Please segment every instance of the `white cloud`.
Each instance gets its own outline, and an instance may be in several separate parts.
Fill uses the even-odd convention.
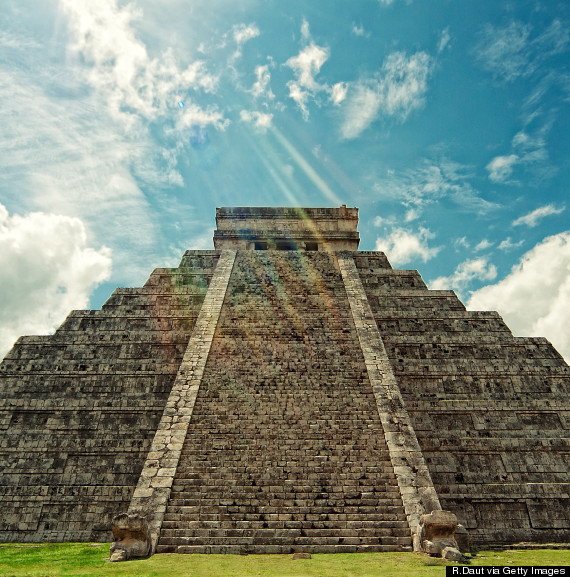
[[[8,90],[0,82],[0,97],[8,95],[17,105],[0,108],[0,125],[9,127],[12,132],[26,135],[26,140],[14,147],[14,140],[5,135],[0,147],[11,147],[6,154],[0,149],[5,164],[17,167],[22,174],[22,197],[28,200],[27,208],[80,217],[91,233],[113,248],[114,261],[113,282],[130,285],[145,281],[150,263],[158,263],[164,247],[161,221],[155,215],[165,187],[185,185],[178,167],[178,158],[207,140],[207,128],[225,129],[229,122],[215,105],[201,107],[197,101],[202,92],[212,93],[217,87],[217,77],[209,73],[202,62],[195,61],[186,66],[179,65],[173,51],[168,50],[152,58],[135,30],[140,14],[132,5],[113,1],[61,0],[60,8],[67,21],[68,56],[63,76],[69,83],[62,90],[64,98],[53,95],[55,81],[30,74],[14,77]],[[30,77],[39,83],[30,87]],[[167,203],[163,203],[162,210],[169,211]],[[185,102],[182,110],[177,103]]]
[[[514,333],[521,336],[546,336],[566,359],[570,360],[570,279],[570,232],[567,231],[547,238],[526,253],[506,278],[495,284],[484,287],[473,293],[467,305],[472,310],[498,310]]]
[[[172,50],[168,50],[159,58],[150,58],[144,45],[136,36],[130,24],[141,16],[132,3],[119,8],[116,0],[101,0],[94,2],[87,0],[60,0],[60,6],[68,18],[69,27],[75,41],[71,47],[73,54],[80,55],[87,68],[86,79],[99,93],[115,119],[122,121],[127,128],[137,129],[137,121],[141,119],[154,120],[175,106],[175,95],[180,92],[199,89],[210,92],[216,89],[218,78],[208,73],[203,63],[199,61],[193,62],[185,69],[179,69]]]
[[[540,51],[543,57],[559,54],[566,50],[570,42],[570,32],[567,26],[559,19],[555,18],[550,25],[540,36],[536,38],[534,42]]]
[[[460,264],[451,276],[447,277],[439,277],[428,283],[431,290],[447,290],[454,289],[460,293],[466,289],[473,280],[491,280],[497,277],[497,271],[495,265],[488,263],[486,258],[481,257],[476,259],[467,260]]]
[[[396,219],[393,217],[386,217],[376,216],[373,220],[373,225],[377,227],[384,226],[392,226],[396,223]]]
[[[512,142],[513,147],[519,152],[522,160],[543,157],[546,155],[547,136],[552,126],[553,121],[548,121],[531,133],[526,128],[521,130],[513,137]],[[535,120],[535,115],[530,115],[526,122],[527,125]]]
[[[246,24],[241,24],[234,26],[233,31],[233,36],[236,43],[239,47],[243,46],[246,42],[260,35],[260,31],[255,24],[244,25]]]
[[[96,285],[109,278],[111,269],[111,254],[108,248],[103,247],[98,250],[88,247],[85,228],[81,219],[37,212],[22,216],[10,216],[4,206],[0,204],[0,284],[2,288],[0,295],[0,358],[4,356],[18,336],[50,333],[61,323],[72,309],[83,309],[88,306],[90,293]]]
[[[366,31],[362,25],[358,26],[353,22],[352,25],[352,32],[355,36],[362,37],[366,37],[366,38],[370,37],[370,33]]]
[[[475,251],[478,252],[485,250],[493,246],[493,243],[490,242],[486,239],[484,239],[478,243],[474,248]]]
[[[224,118],[224,114],[214,107],[203,108],[194,104],[190,104],[185,106],[183,114],[178,116],[176,123],[177,128],[182,131],[186,128],[189,128],[198,126],[203,127],[211,125],[221,130],[225,130],[230,123],[229,119]]]
[[[233,37],[235,42],[237,46],[236,50],[233,55],[233,59],[239,59],[242,55],[242,49],[245,43],[259,36],[260,32],[256,25],[252,24],[246,25],[242,23],[233,27]]]
[[[514,136],[512,142],[513,146],[519,146],[528,147],[530,140],[530,138],[528,134],[523,130],[521,130]]]
[[[508,182],[516,165],[526,169],[531,168],[541,179],[552,176],[557,171],[556,167],[548,166],[547,136],[554,122],[552,116],[539,127],[529,130],[529,126],[540,116],[539,112],[535,111],[526,115],[524,128],[517,133],[512,140],[513,154],[495,157],[486,167],[489,173],[489,177],[492,181],[500,183]]]
[[[432,204],[444,198],[448,198],[458,205],[461,211],[485,214],[496,209],[500,206],[481,198],[479,193],[469,182],[474,177],[469,166],[462,165],[444,157],[436,160],[424,160],[418,168],[410,169],[401,174],[390,174],[386,177],[378,180],[373,184],[373,188],[379,195],[392,197],[401,201],[409,210],[414,209],[414,216],[419,216],[421,210],[425,205]]]
[[[406,211],[405,219],[405,222],[411,222],[418,219],[420,215],[420,211],[416,208],[412,208]]]
[[[334,104],[338,106],[345,100],[348,91],[348,87],[345,82],[340,82],[333,85],[331,95],[331,99]]]
[[[441,53],[448,46],[451,39],[450,33],[449,32],[449,28],[445,28],[442,32],[438,43],[438,53]]]
[[[257,111],[252,111],[242,110],[240,113],[240,117],[242,121],[247,122],[253,124],[258,128],[262,129],[266,129],[270,127],[273,119],[273,114],[269,113],[264,113]]]
[[[514,167],[520,158],[516,155],[512,154],[507,156],[497,156],[488,164],[486,168],[489,173],[489,178],[494,182],[504,183],[511,176]]]
[[[287,85],[289,89],[289,97],[295,101],[300,109],[305,120],[309,119],[309,113],[307,107],[307,103],[309,95],[308,91],[303,91],[301,87],[296,83],[291,81]]]
[[[382,102],[377,86],[363,83],[358,83],[354,88],[345,108],[345,118],[341,127],[341,134],[344,139],[352,139],[358,136],[377,118]]]
[[[557,208],[553,204],[549,204],[542,207],[540,207],[529,213],[520,217],[511,224],[515,226],[525,225],[531,227],[535,227],[539,221],[548,216],[553,215],[560,214],[565,211],[565,206]]]
[[[256,98],[264,97],[270,100],[274,99],[274,95],[269,86],[271,78],[271,74],[269,70],[269,65],[260,65],[255,68],[256,80],[251,89],[251,94]]]
[[[381,69],[377,78],[373,80],[364,80],[357,83],[352,93],[352,97],[348,99],[343,122],[341,126],[341,134],[345,139],[355,138],[373,122],[381,112],[386,116],[397,117],[403,122],[411,112],[422,107],[427,89],[427,82],[431,69],[431,59],[426,52],[418,52],[408,57],[404,52],[394,52],[388,56]]]
[[[390,115],[399,115],[402,119],[406,118],[411,111],[422,106],[425,93],[427,89],[427,80],[431,66],[431,58],[424,52],[418,52],[408,58],[405,53],[395,52],[388,57],[382,69],[382,79],[380,83],[380,90],[384,100],[383,108]]]
[[[395,267],[409,262],[414,259],[418,258],[425,262],[437,255],[441,247],[430,248],[427,241],[435,236],[427,229],[421,227],[417,233],[410,232],[401,228],[395,228],[389,235],[383,238],[377,238],[376,243],[376,250],[381,251],[386,253],[389,260]]]
[[[286,83],[289,89],[289,95],[297,104],[301,110],[305,119],[308,118],[307,102],[309,97],[313,97],[318,91],[327,90],[328,86],[319,84],[315,79],[324,63],[329,59],[329,49],[311,43],[310,45],[301,50],[297,56],[289,58],[284,64],[289,67],[294,71],[297,80]]]
[[[3,29],[0,33],[0,47],[10,49],[25,49],[30,48],[34,49],[41,48],[42,44],[29,36],[20,35]]]
[[[516,78],[530,74],[534,69],[529,49],[529,43],[530,27],[521,23],[513,22],[503,28],[496,28],[488,24],[481,33],[477,51],[477,57],[483,67],[490,71],[497,78],[501,78],[508,82],[513,82]]]
[[[470,248],[470,244],[468,241],[466,236],[465,236],[455,239],[454,243],[456,247]]]
[[[138,184],[141,180],[149,182],[156,188],[171,180],[177,180],[172,163],[164,169],[163,148],[150,140],[144,130],[129,135],[108,115],[105,103],[92,96],[77,98],[57,98],[44,89],[41,73],[25,75],[16,71],[7,71],[0,83],[0,100],[4,103],[0,110],[0,157],[2,161],[3,197],[6,203],[18,207],[20,212],[40,211],[80,218],[87,228],[90,237],[98,238],[113,249],[114,261],[113,281],[119,283],[142,282],[148,272],[148,260],[155,252],[158,239],[157,224],[148,201]],[[71,88],[82,95],[86,87],[79,82]],[[129,253],[129,247],[136,245],[137,251]],[[30,76],[39,84],[31,83]]]
[[[477,57],[483,67],[492,73],[495,78],[510,82],[522,77],[526,77],[538,70],[542,71],[546,70],[548,76],[548,60],[565,51],[570,43],[570,32],[567,26],[557,17],[543,33],[531,38],[532,26],[514,21],[503,27],[486,26],[481,32],[477,49]],[[544,89],[540,86],[539,91]]]
[[[500,242],[497,248],[500,250],[507,252],[515,248],[522,246],[523,242],[522,240],[518,242],[514,243],[512,241],[510,237],[508,237],[504,240]]]
[[[297,77],[297,83],[303,88],[310,90],[319,90],[322,86],[316,82],[314,77],[318,74],[323,64],[328,60],[329,54],[328,49],[312,43],[299,52],[297,56],[289,58],[285,64],[295,72]]]
[[[310,37],[310,29],[308,21],[304,18],[303,19],[301,27],[301,36],[307,41]]]
[[[327,95],[334,106],[339,106],[346,98],[348,91],[348,84],[344,82],[338,82],[332,85],[319,82],[316,78],[322,67],[329,60],[330,52],[327,47],[320,46],[311,41],[310,44],[304,46],[297,55],[290,58],[284,64],[293,70],[295,78],[287,83],[289,90],[289,97],[294,100],[301,111],[304,119],[308,121],[309,115],[308,104],[310,100],[318,101],[318,96],[321,92]],[[305,43],[311,40],[308,22],[304,18],[301,30]]]

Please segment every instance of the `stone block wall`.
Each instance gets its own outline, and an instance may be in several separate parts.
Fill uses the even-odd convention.
[[[259,207],[224,207],[216,209],[216,228],[213,239],[215,249],[250,250],[258,243],[265,245],[265,249],[279,249],[279,241],[289,241],[300,250],[304,250],[307,243],[314,246],[308,250],[332,251],[345,250],[358,250],[359,234],[357,230],[358,208],[348,208],[344,205],[339,208]]]
[[[0,541],[65,541],[110,540],[110,519],[119,511],[127,509],[180,362],[185,350],[219,254],[214,251],[194,251],[185,254],[177,269],[156,269],[142,288],[116,290],[100,311],[73,311],[54,335],[47,337],[21,337],[0,365],[0,500]]]
[[[429,291],[416,271],[392,270],[383,253],[355,253],[355,261],[402,394],[443,508],[453,511],[470,532],[475,543],[511,543],[519,541],[570,541],[570,371],[568,365],[544,338],[515,338],[496,312],[468,312],[452,291]]]
[[[228,552],[281,553],[293,551],[334,552],[403,550],[411,548],[411,538],[385,439],[341,277],[332,254],[323,253],[238,251],[224,303],[174,479],[158,545],[158,552]]]
[[[178,465],[168,482],[171,488],[158,551],[201,552],[377,551],[410,549],[410,531],[373,390],[337,256],[323,252],[239,251],[236,258],[209,351]],[[100,311],[74,311],[51,337],[22,337],[0,365],[0,541],[67,541],[110,540],[110,517],[127,510],[139,477],[177,374],[184,378],[183,356],[194,354],[190,339],[221,252],[188,251],[176,269],[156,269],[143,288],[116,290]],[[352,252],[352,256],[378,332],[442,507],[456,513],[477,544],[525,541],[570,541],[570,368],[544,338],[515,338],[496,312],[468,312],[452,291],[429,291],[417,271],[393,270],[382,252]]]

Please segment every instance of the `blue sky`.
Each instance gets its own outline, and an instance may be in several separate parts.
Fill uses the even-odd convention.
[[[73,308],[99,308],[116,286],[140,286],[156,266],[176,266],[185,248],[211,248],[216,206],[358,206],[360,211],[361,250],[384,250],[395,268],[417,268],[432,289],[453,288],[471,309],[499,310],[516,335],[547,336],[568,360],[570,351],[570,229],[566,196],[570,170],[569,125],[570,97],[570,6],[566,1],[438,0],[151,0],[2,0],[0,35],[0,355],[5,353],[19,334],[49,334]]]

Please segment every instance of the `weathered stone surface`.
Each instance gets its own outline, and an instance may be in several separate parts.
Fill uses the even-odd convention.
[[[213,240],[215,249],[251,249],[255,250],[264,249],[322,251],[357,250],[359,243],[359,234],[357,230],[358,216],[358,208],[348,208],[344,205],[338,208],[260,207],[225,207],[216,209],[216,227]]]
[[[111,545],[110,550],[110,561],[114,562],[119,561],[123,561],[134,558],[145,557],[150,553],[150,548],[151,544],[148,524],[144,516],[128,514],[124,513],[113,518],[111,526],[114,541]]]
[[[127,509],[182,359],[219,255],[216,251],[195,251],[185,254],[178,268],[155,270],[143,288],[116,290],[100,311],[74,311],[51,337],[21,337],[0,366],[0,541],[111,541],[111,518]]]
[[[515,338],[496,312],[468,312],[452,291],[429,291],[416,271],[392,270],[383,254],[371,252],[354,253],[354,259],[421,450],[443,508],[454,512],[468,531],[474,545],[529,541],[560,542],[570,541],[570,476],[568,454],[570,450],[570,368],[544,338]]]
[[[544,338],[514,338],[497,313],[467,311],[452,291],[429,291],[416,271],[393,270],[383,252],[356,252],[334,255],[325,251],[358,242],[355,209],[328,209],[224,209],[230,216],[216,233],[219,241],[240,244],[227,287],[211,285],[220,261],[220,251],[187,251],[177,269],[156,269],[142,289],[117,289],[100,311],[74,311],[52,337],[22,337],[0,366],[0,541],[110,541],[110,519],[120,511],[148,511],[149,529],[164,551],[215,553],[274,553],[408,550],[420,514],[440,507],[455,513],[475,543],[570,542],[569,430],[570,426],[570,369]],[[249,220],[261,213],[264,220],[234,235],[225,225]],[[250,250],[261,237],[286,251]],[[214,312],[204,299],[209,289],[220,310]],[[282,220],[271,231],[275,214]],[[316,237],[327,229],[323,243]]]
[[[439,556],[451,561],[463,563],[467,562],[467,558],[462,553],[458,547],[455,537],[455,532],[458,526],[456,515],[448,511],[437,510],[429,514],[422,515],[420,519],[420,525],[419,538],[421,545],[421,549],[426,553],[433,556]]]
[[[378,330],[351,253],[338,253],[337,258],[353,316],[356,330],[367,368],[369,378],[374,394],[393,468],[396,475],[400,492],[413,538],[414,550],[421,550],[421,540],[418,536],[420,519],[427,511],[441,509],[440,504],[403,400],[381,337]]]
[[[436,510],[429,514],[422,515],[420,518],[420,540],[422,548],[426,553],[439,555],[445,547],[452,547],[457,548],[457,542],[455,541],[454,534],[458,524],[456,515],[448,511]]]
[[[469,534],[466,528],[459,523],[455,530],[454,537],[457,544],[458,549],[463,553],[471,553],[471,543]]]
[[[180,458],[160,536],[158,551],[184,551],[189,546],[208,546],[213,553],[231,545],[233,552],[344,552],[364,550],[399,550],[411,548],[411,535],[347,297],[345,287],[334,256],[325,252],[267,251],[238,251],[228,288]]]
[[[162,418],[159,424],[149,455],[143,467],[140,478],[129,507],[131,513],[141,513],[149,520],[150,540],[150,551],[155,552],[165,513],[171,494],[171,490],[200,385],[203,379],[204,371],[235,259],[236,251],[226,250],[221,253],[219,261],[213,274],[193,332],[181,363]]]
[[[447,546],[449,547],[445,547],[441,553],[442,558],[446,559],[446,560],[455,562],[460,563],[464,563],[468,562],[467,558],[463,555],[459,549],[455,547]]]

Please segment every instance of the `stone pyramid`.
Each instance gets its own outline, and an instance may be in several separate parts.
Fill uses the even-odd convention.
[[[0,541],[111,541],[111,518],[124,511],[144,515],[149,523],[152,552],[225,552],[232,553],[335,552],[412,550],[421,515],[442,509],[453,512],[469,532],[473,543],[570,542],[570,369],[545,338],[515,338],[496,312],[468,312],[452,291],[428,290],[417,271],[392,269],[384,253],[358,251],[357,208],[218,208],[213,251],[187,250],[177,268],[156,269],[142,288],[117,289],[99,311],[73,311],[53,336],[20,338],[0,366]]]

